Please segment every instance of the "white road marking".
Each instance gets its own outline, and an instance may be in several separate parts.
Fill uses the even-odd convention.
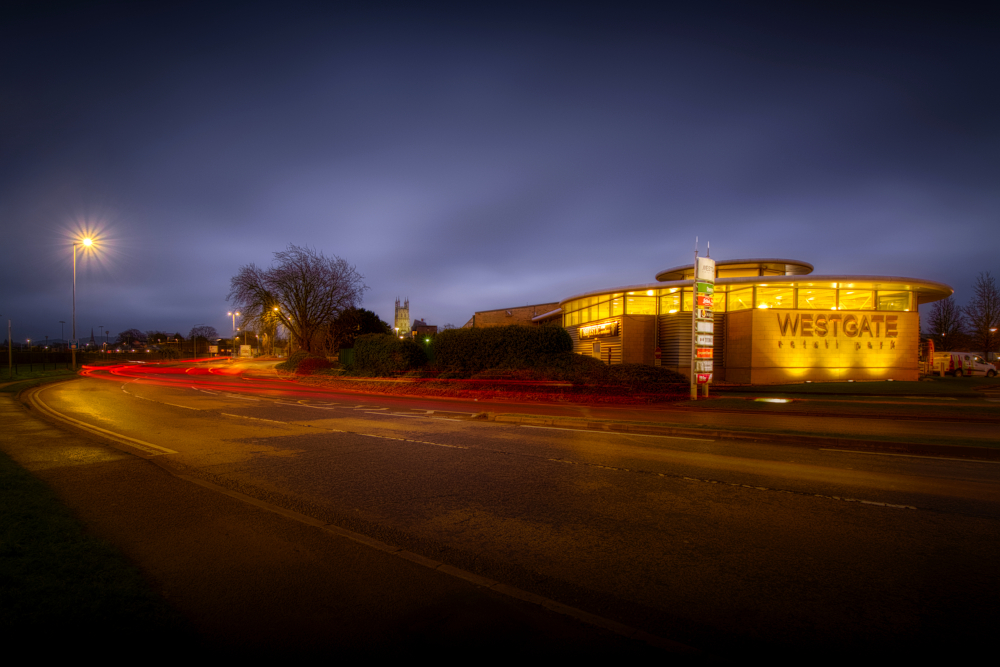
[[[822,448],[818,451],[840,452],[900,457],[929,459],[936,460],[956,461],[976,463],[983,463],[998,464],[1000,461],[946,457],[941,457],[922,455],[904,454],[870,451],[823,448]]]
[[[236,418],[267,422],[285,425],[293,425],[293,422],[286,422],[261,418],[239,415],[228,413],[219,413],[219,414]]]
[[[135,398],[152,402],[159,404],[188,409],[190,410],[201,411],[201,409],[183,405],[175,404],[163,401],[157,401],[157,400],[141,396],[125,390],[124,386],[122,387],[123,392]]]
[[[634,433],[623,431],[609,431],[585,429],[579,429],[560,427],[540,426],[534,425],[518,424],[519,427],[540,429],[582,432],[598,434],[621,435],[662,438],[708,442],[715,442],[715,439],[710,439],[680,436],[670,436],[655,434]]]
[[[58,412],[43,402],[40,396],[41,390],[32,394],[30,398],[31,403],[42,412],[57,420],[73,424],[85,430],[98,433],[112,438],[137,449],[153,455],[178,453],[176,451],[95,426],[68,416]]]

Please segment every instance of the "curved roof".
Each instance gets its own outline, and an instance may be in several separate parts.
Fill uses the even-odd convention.
[[[831,288],[845,288],[910,291],[916,293],[918,304],[931,303],[951,296],[954,292],[951,287],[943,283],[906,277],[885,276],[831,275],[814,275],[800,274],[790,275],[755,276],[717,279],[716,286],[726,287],[727,291],[740,286],[765,285],[784,285],[800,287]],[[654,291],[669,287],[689,286],[694,283],[694,279],[686,279],[611,288],[591,291],[569,297],[560,301],[560,306],[577,299],[618,292]]]
[[[761,259],[748,259],[716,260],[716,266],[717,274],[722,270],[734,271],[739,270],[753,270],[774,272],[779,270],[781,275],[804,275],[812,273],[814,266],[808,263],[798,260],[774,258],[765,258]],[[694,272],[694,264],[674,267],[660,271],[655,276],[656,280],[662,282],[684,280],[693,278]]]

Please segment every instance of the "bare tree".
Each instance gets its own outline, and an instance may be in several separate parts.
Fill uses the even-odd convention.
[[[961,309],[955,302],[952,295],[947,298],[934,303],[931,309],[928,323],[930,328],[928,335],[934,342],[934,346],[936,350],[946,351],[963,346],[966,339],[965,328],[966,328],[965,317]]]
[[[963,310],[964,314],[968,321],[968,332],[974,349],[982,351],[984,358],[989,359],[989,354],[997,348],[998,339],[997,330],[1000,325],[1000,291],[989,271],[979,273],[975,284],[973,296]]]
[[[200,325],[192,328],[189,333],[189,338],[196,338],[200,340],[211,341],[219,338],[218,332],[214,327],[205,325]],[[178,332],[175,336],[181,339],[183,339]]]
[[[355,268],[339,257],[328,258],[313,249],[289,245],[285,251],[275,253],[271,268],[264,269],[252,264],[242,267],[231,280],[231,290],[226,299],[241,310],[245,327],[270,331],[277,321],[288,330],[294,344],[308,351],[317,351],[323,347],[328,328],[345,309],[359,307],[364,290],[369,289]]]
[[[141,345],[146,344],[146,334],[137,329],[133,328],[124,331],[119,334],[115,342],[116,345],[126,345],[131,346],[137,343]]]

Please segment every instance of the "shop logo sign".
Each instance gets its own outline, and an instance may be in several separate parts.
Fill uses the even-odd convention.
[[[841,335],[851,338],[867,336],[871,338],[880,338],[893,339],[898,337],[898,315],[863,315],[859,317],[853,314],[794,314],[796,315],[776,313],[779,329],[782,336],[818,337],[823,338],[828,336],[836,338]]]

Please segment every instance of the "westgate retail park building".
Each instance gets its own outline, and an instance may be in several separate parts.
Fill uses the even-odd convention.
[[[937,282],[898,277],[876,276],[813,275],[813,265],[801,261],[782,259],[754,259],[746,260],[716,260],[713,381],[760,384],[804,381],[918,379],[919,306],[951,296],[953,288]],[[689,375],[691,365],[693,264],[659,271],[655,283],[588,292],[555,303],[476,313],[466,326],[492,326],[522,322],[538,324],[560,321],[573,340],[574,351],[602,359],[607,363],[638,363],[667,367]]]

